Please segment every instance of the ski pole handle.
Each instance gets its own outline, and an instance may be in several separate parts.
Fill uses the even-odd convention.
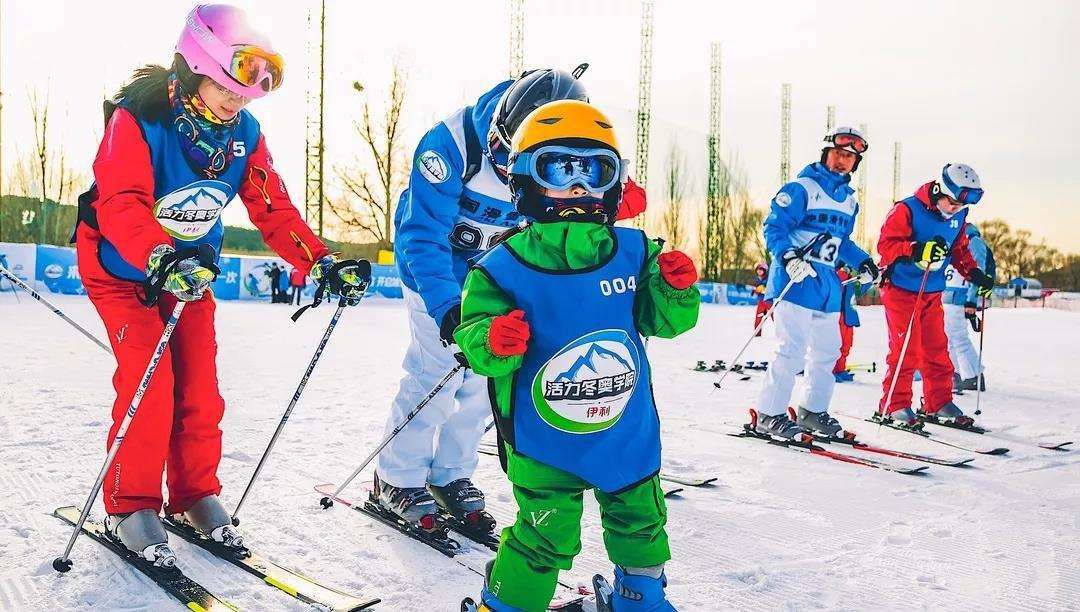
[[[111,348],[96,337],[92,333],[70,318],[57,307],[25,283],[1,264],[0,265],[0,274],[27,293],[34,299],[49,309],[54,313],[108,353],[112,354]]]
[[[127,431],[140,405],[141,401],[164,354],[186,302],[178,301],[165,325],[161,336],[150,358],[146,368],[112,443],[106,458],[102,466],[62,555],[53,561],[53,569],[62,573],[69,571],[72,564],[69,558],[72,549],[106,476],[106,472],[114,460],[123,441]]]

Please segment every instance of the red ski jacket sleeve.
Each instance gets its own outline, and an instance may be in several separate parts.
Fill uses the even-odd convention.
[[[250,221],[258,228],[267,245],[290,264],[306,273],[316,261],[330,252],[305,222],[289,197],[282,179],[273,167],[265,136],[260,135],[258,144],[248,157],[245,174],[237,194],[246,207]]]
[[[93,204],[97,218],[98,230],[104,238],[114,245],[123,259],[138,269],[145,269],[151,251],[159,244],[173,244],[172,240],[153,216],[154,195],[154,179],[149,148],[133,115],[123,108],[117,108],[107,125],[93,165],[93,170],[98,196]]]
[[[879,265],[883,270],[903,257],[911,257],[914,243],[912,239],[911,214],[905,203],[897,202],[887,215],[882,225],[877,245],[877,250],[881,258]]]

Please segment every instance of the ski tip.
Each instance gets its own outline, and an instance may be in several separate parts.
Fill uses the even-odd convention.
[[[679,487],[680,488],[675,488],[665,491],[663,495],[664,498],[670,498],[679,497],[684,490],[683,488]]]
[[[1038,447],[1048,450],[1063,451],[1067,452],[1073,449],[1067,448],[1072,445],[1074,441],[1066,441],[1059,443],[1039,443]]]
[[[1009,453],[1010,449],[1003,447],[998,447],[996,448],[979,450],[978,452],[981,454],[995,456],[1005,455],[1005,454]]]

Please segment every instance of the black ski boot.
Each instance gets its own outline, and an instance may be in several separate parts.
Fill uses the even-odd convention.
[[[973,418],[964,414],[960,408],[950,401],[942,406],[937,410],[933,412],[925,412],[921,409],[919,415],[924,420],[948,426],[953,426],[961,428],[970,429],[974,427],[975,423]]]
[[[789,407],[789,417],[801,428],[815,435],[827,438],[844,438],[846,433],[843,429],[838,420],[831,416],[827,411],[818,413],[811,412],[800,406],[797,413],[797,416],[793,408]]]
[[[959,379],[959,376],[957,375],[958,382],[956,386],[962,391],[986,391],[985,380],[984,375],[980,375],[965,379]]]
[[[461,521],[467,529],[483,533],[491,532],[495,526],[495,519],[484,510],[485,506],[484,494],[467,478],[460,478],[443,486],[427,485],[430,495],[438,506],[451,516]]]
[[[436,524],[435,518],[438,510],[435,500],[425,487],[397,487],[381,480],[376,472],[374,482],[372,495],[373,501],[405,522],[420,525],[423,529],[428,529],[427,524],[432,526]]]
[[[751,422],[749,426],[757,434],[782,441],[803,442],[810,438],[808,432],[792,421],[787,413],[783,412],[777,415],[762,415],[751,409]]]

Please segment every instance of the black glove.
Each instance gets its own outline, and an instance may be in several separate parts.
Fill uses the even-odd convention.
[[[859,265],[857,272],[857,281],[861,284],[873,284],[879,279],[880,271],[878,267],[872,258],[868,258]]]
[[[452,334],[460,324],[461,320],[461,305],[458,303],[452,306],[445,314],[441,322],[439,330],[440,336],[446,347],[457,343]]]
[[[932,239],[924,242],[917,242],[914,246],[912,252],[912,259],[920,268],[924,269],[944,260],[948,249],[948,245],[944,238],[935,235]]]
[[[371,264],[366,260],[358,260],[350,259],[340,260],[333,256],[327,255],[314,264],[309,274],[320,284],[325,284],[327,292],[332,296],[343,298],[348,306],[355,306],[360,302],[371,280]]]
[[[964,307],[965,318],[969,321],[973,331],[977,333],[981,330],[981,322],[977,314],[977,307],[975,303],[971,302],[965,302]]]
[[[988,275],[981,268],[975,268],[968,276],[968,280],[978,287],[977,294],[981,297],[989,299],[993,296],[994,278]]]

